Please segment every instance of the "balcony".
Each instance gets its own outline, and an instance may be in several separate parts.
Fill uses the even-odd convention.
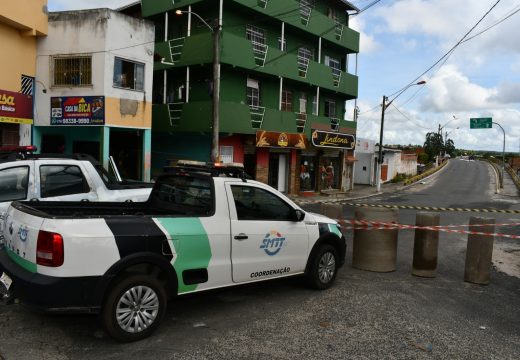
[[[355,134],[357,124],[354,122],[313,115],[281,111],[276,109],[261,107],[251,107],[245,104],[233,102],[221,102],[220,121],[220,132],[225,133],[255,134],[257,130],[262,130],[293,133],[303,133],[310,139],[312,126],[325,130],[338,131],[347,128]],[[153,130],[161,132],[194,132],[211,133],[212,101],[195,101],[190,103],[178,104],[159,104],[153,105]]]
[[[298,1],[294,1],[288,7],[287,2],[277,1],[270,1],[260,4],[258,0],[231,0],[234,2],[246,7],[250,8],[267,16],[276,18],[299,29],[323,38],[354,53],[359,52],[359,41],[360,37],[359,33],[342,24],[336,24],[336,22],[325,15],[314,10],[305,10],[305,6],[301,9]],[[290,12],[296,14],[300,14],[300,16],[286,16]]]

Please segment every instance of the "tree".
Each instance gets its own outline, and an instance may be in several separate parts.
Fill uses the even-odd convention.
[[[449,156],[454,157],[456,149],[454,145],[454,144],[453,140],[449,139],[447,139],[445,143],[445,145],[444,149],[445,153],[451,155]]]
[[[424,144],[425,151],[428,155],[430,159],[433,159],[442,152],[443,148],[443,141],[442,136],[438,133],[434,132],[430,132],[426,134],[426,140]]]

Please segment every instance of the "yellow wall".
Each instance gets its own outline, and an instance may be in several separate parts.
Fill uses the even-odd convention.
[[[48,24],[48,18],[46,13],[47,9],[47,0],[25,0],[21,1],[9,0],[3,0],[0,9],[0,23],[4,23],[10,26],[21,30],[28,36],[42,36],[47,34]]]
[[[147,101],[138,101],[137,111],[135,115],[122,115],[120,110],[121,104],[121,100],[118,98],[113,98],[105,97],[105,125],[142,128],[151,128],[151,121],[152,103]]]
[[[16,92],[20,91],[21,79],[21,74],[35,76],[36,66],[36,40],[38,36],[43,36],[47,34],[47,27],[48,19],[43,7],[47,5],[47,0],[24,0],[23,2],[10,0],[8,1],[2,1],[0,8],[0,42],[1,46],[0,67],[0,89]]]

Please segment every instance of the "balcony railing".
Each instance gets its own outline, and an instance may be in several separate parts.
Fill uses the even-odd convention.
[[[264,66],[268,50],[268,45],[261,43],[253,41],[251,41],[251,42],[253,46],[253,50],[254,54],[255,62],[258,66]]]
[[[180,122],[182,114],[182,110],[184,103],[185,102],[178,102],[174,103],[168,103],[168,112],[169,116],[170,124],[173,127],[178,126]]]
[[[184,47],[185,37],[180,37],[182,38],[178,38],[170,40],[169,40],[168,44],[169,42],[170,55],[171,63],[175,64],[175,62],[179,61],[181,57],[183,48]]]
[[[253,129],[261,129],[262,127],[263,122],[265,113],[265,107],[250,105],[251,125]]]
[[[307,114],[305,113],[296,113],[296,124],[297,132],[301,133],[305,132],[305,128],[307,120]]]

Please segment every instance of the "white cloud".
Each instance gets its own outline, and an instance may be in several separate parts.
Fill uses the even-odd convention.
[[[370,35],[364,31],[365,23],[359,16],[350,17],[349,26],[360,33],[360,53],[368,53],[376,51],[381,45],[375,40],[373,36]]]

